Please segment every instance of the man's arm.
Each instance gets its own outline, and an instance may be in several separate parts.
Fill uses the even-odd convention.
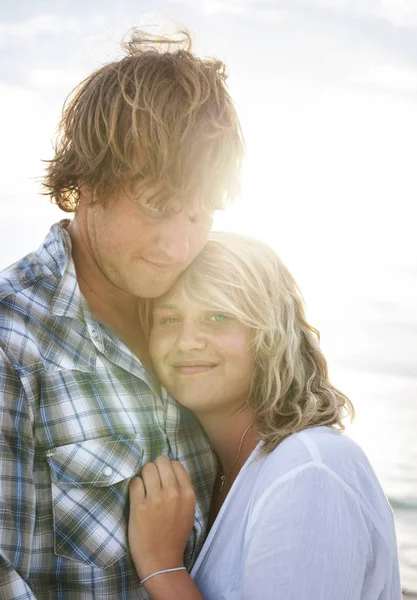
[[[27,582],[30,566],[31,549],[35,518],[35,488],[33,478],[33,466],[34,452],[32,415],[20,378],[12,363],[0,347],[0,599],[11,600],[17,598],[21,600],[33,600],[35,597]]]

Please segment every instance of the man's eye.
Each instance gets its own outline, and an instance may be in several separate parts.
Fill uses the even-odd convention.
[[[141,211],[144,215],[149,217],[152,218],[163,218],[167,216],[167,212],[148,204],[145,205],[141,203],[139,203],[139,207]]]
[[[206,224],[210,225],[212,223],[213,219],[213,213],[194,213],[189,215],[189,219],[191,223],[200,224]]]

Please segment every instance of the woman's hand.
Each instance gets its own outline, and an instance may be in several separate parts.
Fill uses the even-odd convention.
[[[160,456],[152,463],[147,464],[142,468],[141,476],[131,480],[129,488],[130,502],[130,514],[128,530],[129,544],[132,557],[140,578],[144,578],[148,575],[159,570],[182,566],[184,550],[194,522],[195,502],[195,495],[188,475],[184,467],[178,461],[171,461],[166,457]]]

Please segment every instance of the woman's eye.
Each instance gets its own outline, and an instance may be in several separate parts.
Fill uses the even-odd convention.
[[[219,323],[224,321],[228,318],[226,315],[222,314],[214,314],[209,317],[209,320]]]
[[[163,324],[170,325],[176,324],[180,322],[180,319],[177,317],[166,317],[161,319],[161,323]]]

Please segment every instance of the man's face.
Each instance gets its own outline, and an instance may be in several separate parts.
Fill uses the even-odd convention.
[[[158,297],[169,289],[183,270],[187,267],[202,249],[206,242],[212,223],[212,215],[182,210],[178,204],[174,207],[175,211],[163,212],[152,207],[153,190],[146,190],[137,195],[129,194],[122,189],[111,195],[107,201],[88,205],[84,211],[86,231],[91,252],[96,265],[108,281],[119,289],[135,297],[148,298]]]

